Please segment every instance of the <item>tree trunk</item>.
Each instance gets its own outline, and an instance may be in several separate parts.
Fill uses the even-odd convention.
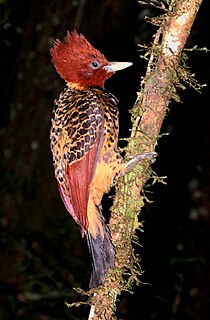
[[[202,0],[179,0],[171,2],[166,14],[151,21],[160,27],[155,36],[153,44],[149,51],[150,57],[146,75],[141,83],[141,90],[137,93],[138,97],[132,111],[132,116],[133,126],[126,150],[125,159],[137,154],[154,151],[156,146],[160,131],[169,103],[172,98],[178,100],[178,96],[176,92],[176,88],[181,86],[180,79],[184,79],[187,83],[190,76],[181,64],[181,56],[195,18],[202,1]],[[131,290],[134,282],[138,284],[138,276],[140,272],[138,258],[136,257],[132,248],[132,241],[135,236],[135,231],[139,228],[138,217],[139,212],[144,203],[144,197],[140,195],[146,182],[151,175],[149,160],[142,160],[140,164],[132,171],[117,181],[116,192],[110,220],[110,227],[112,240],[116,251],[116,260],[115,269],[110,271],[103,286],[91,291],[94,295],[91,301],[91,313],[89,318],[94,320],[99,319],[116,319],[115,315],[116,305],[116,297],[124,290]],[[124,281],[123,275],[126,271],[128,281]]]

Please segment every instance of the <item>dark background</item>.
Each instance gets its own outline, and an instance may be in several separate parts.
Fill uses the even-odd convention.
[[[49,142],[50,119],[54,100],[65,84],[56,73],[50,61],[49,50],[54,38],[64,38],[67,29],[77,29],[85,35],[91,43],[103,52],[109,60],[131,61],[135,64],[129,69],[122,71],[107,82],[106,87],[120,99],[120,137],[128,137],[130,125],[128,110],[133,106],[140,83],[140,76],[145,74],[146,62],[138,57],[137,43],[150,43],[156,28],[145,22],[144,15],[151,16],[162,13],[160,11],[139,5],[136,0],[103,0],[70,1],[46,0],[0,0],[0,7],[0,91],[1,112],[0,123],[1,150],[0,167],[1,172],[0,209],[0,320],[48,320],[87,319],[88,308],[83,306],[78,309],[67,309],[63,301],[73,302],[83,299],[72,287],[87,289],[90,275],[90,260],[85,240],[81,238],[77,226],[66,211],[59,197],[53,171]],[[136,320],[159,319],[164,320],[173,319],[198,320],[210,319],[210,216],[209,212],[210,178],[210,142],[209,87],[205,87],[200,94],[189,88],[180,92],[182,103],[172,103],[161,132],[170,134],[160,138],[157,150],[159,155],[153,169],[161,176],[167,176],[167,185],[159,184],[146,189],[154,192],[146,194],[154,202],[145,206],[140,219],[144,221],[144,233],[138,233],[142,246],[139,250],[143,272],[141,279],[143,283],[140,287],[135,287],[133,296],[124,292],[118,307],[118,316],[122,319]],[[206,0],[201,7],[188,42],[188,46],[210,47],[208,5]],[[210,84],[210,65],[209,53],[200,52],[188,52],[190,69],[201,84]]]

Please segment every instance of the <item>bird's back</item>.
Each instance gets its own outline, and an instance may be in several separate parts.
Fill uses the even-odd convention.
[[[64,203],[68,210],[76,221],[82,225],[85,230],[88,226],[87,215],[87,201],[91,194],[96,204],[100,204],[103,193],[108,191],[117,172],[117,166],[115,162],[121,163],[122,159],[117,149],[118,135],[118,115],[117,98],[106,90],[101,88],[89,88],[82,90],[71,89],[67,87],[60,95],[54,106],[51,130],[51,145],[55,174]],[[69,184],[70,183],[68,175],[78,180],[74,188],[77,193],[77,197],[85,199],[75,199],[75,202],[79,201],[79,204],[73,203],[75,198]],[[84,206],[80,204],[84,202]]]

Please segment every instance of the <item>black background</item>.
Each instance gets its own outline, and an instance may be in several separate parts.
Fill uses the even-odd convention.
[[[73,302],[83,298],[72,287],[88,288],[90,273],[90,260],[85,240],[81,239],[77,226],[66,211],[59,197],[54,177],[49,144],[50,117],[54,100],[65,85],[56,73],[50,61],[49,50],[54,38],[63,38],[68,30],[76,29],[83,33],[92,44],[103,52],[110,61],[133,61],[132,67],[117,74],[107,81],[106,87],[120,99],[120,137],[128,137],[130,124],[128,111],[132,106],[136,98],[136,93],[140,85],[140,77],[145,74],[146,62],[138,57],[137,43],[150,43],[156,28],[144,20],[144,15],[151,16],[163,13],[157,9],[141,6],[135,1],[106,0],[102,1],[92,0],[81,1],[1,0],[0,5],[0,102],[1,110],[0,125],[1,149],[0,168],[1,172],[0,209],[0,319],[48,320],[87,319],[88,308],[83,306],[78,309],[67,309],[63,301]],[[160,139],[157,147],[158,157],[153,168],[159,176],[167,176],[167,185],[159,184],[147,188],[148,196],[153,202],[145,206],[140,217],[144,224],[144,233],[138,233],[143,248],[138,248],[144,273],[141,278],[143,285],[134,288],[134,295],[123,293],[118,308],[118,318],[133,320],[159,319],[164,320],[172,319],[199,320],[210,319],[210,272],[209,268],[210,226],[209,203],[210,187],[210,143],[209,86],[203,88],[202,95],[188,87],[183,91],[179,91],[182,103],[171,102],[161,133],[169,133]],[[209,28],[209,5],[207,0],[202,5],[195,21],[187,46],[210,47]],[[201,84],[209,84],[210,78],[209,52],[188,52],[190,69]],[[81,19],[78,18],[78,9],[83,2],[85,7],[81,11]],[[106,199],[103,206],[107,209]]]

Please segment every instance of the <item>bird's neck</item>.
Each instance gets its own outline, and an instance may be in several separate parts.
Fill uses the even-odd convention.
[[[67,82],[67,84],[68,88],[73,89],[79,90],[83,90],[86,88],[78,83],[71,82]]]
[[[88,85],[85,86],[81,84],[72,82],[66,82],[66,83],[68,87],[68,88],[73,89],[80,90],[84,90],[92,87],[96,87],[99,88],[104,89],[104,84],[103,86],[101,85],[96,85],[92,86]]]

